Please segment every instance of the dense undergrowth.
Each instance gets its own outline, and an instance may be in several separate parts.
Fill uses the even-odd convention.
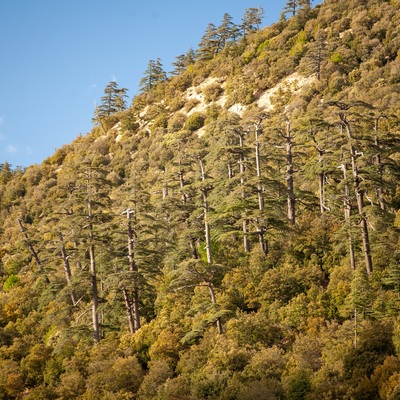
[[[250,33],[227,45],[210,59],[197,59],[183,71],[135,97],[130,108],[103,118],[88,134],[59,149],[41,164],[14,170],[5,163],[0,171],[1,231],[0,356],[0,398],[5,399],[304,399],[400,399],[400,337],[399,170],[400,16],[399,1],[326,1],[312,9],[303,9],[290,18]]]

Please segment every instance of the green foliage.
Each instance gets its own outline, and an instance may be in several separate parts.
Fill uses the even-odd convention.
[[[11,289],[16,285],[17,285],[20,280],[18,276],[13,274],[14,275],[9,275],[3,285],[3,290],[6,291],[10,290]]]
[[[158,398],[157,394],[159,390],[162,385],[173,377],[173,373],[171,369],[168,364],[164,361],[158,361],[156,360],[150,363],[148,373],[145,375],[138,392],[138,398],[142,400],[150,399],[154,399]]]
[[[138,124],[136,120],[135,114],[134,114],[132,109],[130,109],[125,112],[123,117],[121,120],[121,128],[126,131],[133,132],[137,130],[139,125]]]
[[[98,106],[96,106],[95,113],[93,120],[95,122],[102,124],[102,120],[110,117],[114,114],[122,111],[126,109],[127,105],[125,100],[126,96],[127,88],[119,88],[117,83],[114,81],[109,82],[104,91],[104,94],[101,99],[101,104]],[[107,130],[108,128],[102,128]]]
[[[61,381],[57,391],[60,397],[67,400],[72,400],[77,398],[85,392],[85,386],[86,382],[84,378],[81,373],[77,372],[71,372],[69,373],[64,373],[61,377]]]
[[[338,64],[342,62],[342,58],[343,59],[341,54],[339,53],[335,53],[331,55],[330,59],[333,63]]]
[[[168,120],[166,116],[162,114],[155,118],[153,123],[152,128],[153,131],[157,129],[158,128],[166,128],[168,124]]]
[[[139,85],[142,93],[148,93],[158,85],[166,80],[166,74],[163,68],[160,58],[155,59],[157,60],[149,60],[147,68],[144,73],[144,77],[140,81]]]
[[[215,83],[214,83],[203,88],[203,92],[205,99],[206,103],[211,103],[209,102],[215,101],[220,97],[223,92],[223,90],[219,84]]]
[[[303,370],[299,370],[287,379],[286,384],[286,398],[289,400],[301,400],[305,399],[307,394],[311,391],[311,385],[309,379],[307,375]]]
[[[181,130],[183,127],[187,118],[185,114],[181,113],[175,113],[173,117],[171,117],[168,121],[168,130],[171,132],[175,132]]]
[[[346,356],[344,362],[344,371],[348,378],[354,381],[359,381],[365,376],[369,377],[377,366],[381,364],[386,357],[394,354],[394,348],[392,340],[392,327],[386,323],[368,321],[360,327],[360,331],[358,339],[357,347],[354,347]]]
[[[249,314],[243,313],[239,314],[237,318],[232,318],[227,324],[227,335],[243,347],[247,345],[257,348],[262,346],[265,347],[271,347],[281,339],[282,333],[280,328],[272,323],[272,321],[265,315],[261,311]]]
[[[188,102],[185,103],[185,110],[188,112],[198,105],[201,102],[197,99],[195,98],[193,98],[188,101]]]
[[[18,394],[24,390],[24,382],[22,373],[19,367],[18,363],[12,360],[0,360],[0,399],[12,399],[17,398]]]
[[[28,355],[22,360],[21,365],[21,370],[25,377],[25,381],[28,387],[33,387],[42,383],[47,361],[51,353],[51,349],[39,344],[35,344],[31,349]]]
[[[190,387],[187,381],[183,376],[180,375],[176,377],[168,380],[162,385],[158,391],[158,399],[163,400],[186,400],[191,398],[190,392]]]
[[[194,113],[189,116],[185,122],[184,127],[190,131],[194,131],[199,129],[204,126],[205,116],[201,113]]]
[[[239,27],[226,13],[219,26],[209,25],[197,51],[178,56],[172,76],[167,79],[159,59],[151,61],[130,108],[125,109],[125,93],[111,81],[102,99],[93,131],[62,147],[40,165],[14,169],[5,162],[0,169],[0,276],[3,288],[0,297],[0,399],[238,399],[392,399],[399,398],[400,350],[399,193],[399,13],[398,1],[326,1],[311,9],[308,1],[288,2],[286,10],[293,15],[261,30],[262,8],[247,9]],[[373,268],[365,267],[370,252]]]

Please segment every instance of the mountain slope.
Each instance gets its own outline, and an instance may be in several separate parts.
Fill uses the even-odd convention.
[[[313,9],[300,9],[295,16],[230,42],[210,59],[199,58],[180,73],[135,97],[130,108],[102,118],[92,131],[60,149],[41,164],[11,172],[6,164],[1,171],[1,258],[3,290],[0,294],[0,398],[120,399],[131,398],[150,399],[379,399],[397,398],[399,387],[399,267],[398,263],[399,223],[399,104],[400,74],[399,3],[376,1],[327,1]]]

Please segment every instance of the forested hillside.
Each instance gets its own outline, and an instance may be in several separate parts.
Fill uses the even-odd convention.
[[[237,25],[228,14],[221,16],[221,26],[209,24],[195,49],[177,57],[173,72],[166,74],[160,59],[150,61],[132,105],[126,106],[126,89],[110,81],[93,118],[93,130],[59,149],[40,165],[14,169],[5,162],[0,169],[0,284],[0,399],[8,399],[273,400],[400,399],[400,246],[400,0],[326,0],[312,9],[306,1],[289,1],[279,22],[261,29],[262,8],[245,10],[243,20]]]

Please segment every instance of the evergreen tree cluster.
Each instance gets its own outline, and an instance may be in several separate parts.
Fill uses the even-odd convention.
[[[106,86],[91,132],[64,146],[39,165],[13,169],[8,163],[0,164],[0,399],[125,399],[184,400],[397,399],[400,394],[400,230],[400,146],[400,11],[396,1],[329,0],[311,9],[309,2],[287,2],[287,18],[260,29],[261,8],[247,10],[239,31],[226,13],[220,28],[207,27],[207,45],[177,58],[175,74],[167,78],[159,59],[150,62],[138,94],[127,107],[125,90],[112,81]]]

